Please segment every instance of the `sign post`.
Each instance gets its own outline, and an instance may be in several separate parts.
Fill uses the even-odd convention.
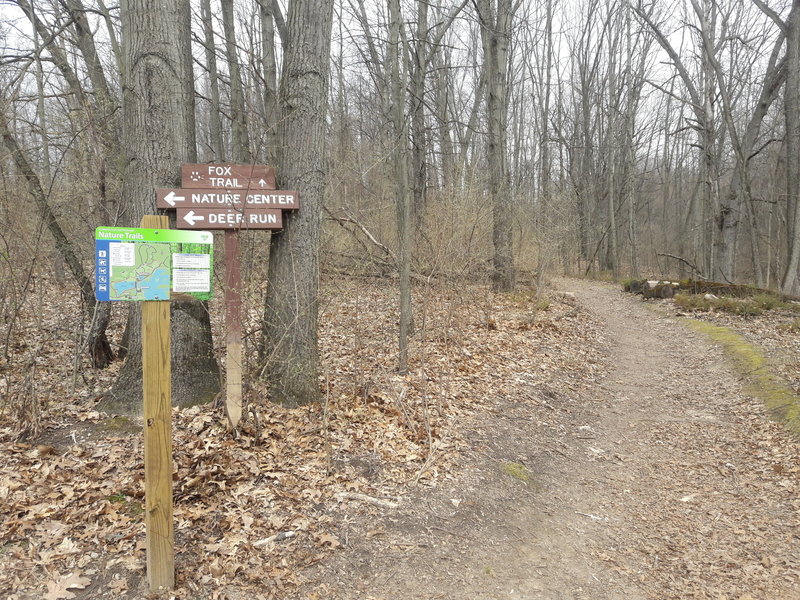
[[[156,190],[156,203],[159,208],[176,210],[177,229],[223,230],[225,254],[224,269],[225,293],[226,357],[225,411],[231,430],[237,427],[242,415],[242,367],[241,270],[239,262],[239,230],[280,230],[283,225],[283,211],[299,209],[299,194],[295,191],[276,190],[275,170],[270,166],[221,163],[211,164],[181,164],[181,188],[161,188]]]
[[[168,300],[144,302],[142,306],[142,349],[144,440],[146,552],[148,583],[153,590],[163,587],[171,590],[174,586],[174,536],[172,482],[171,384],[170,337],[170,304]],[[141,223],[142,228],[167,229],[169,225],[167,216],[145,215]]]
[[[241,308],[242,303],[241,292],[241,272],[239,260],[239,236],[237,230],[225,230],[224,235],[225,259],[225,309],[227,366],[226,377],[226,392],[225,405],[230,427],[235,428],[238,424],[242,415],[242,341]]]

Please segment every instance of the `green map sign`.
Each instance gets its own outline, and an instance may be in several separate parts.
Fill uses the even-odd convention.
[[[95,231],[95,282],[96,298],[100,301],[128,300],[135,301],[169,300],[172,293],[188,294],[200,300],[208,300],[212,296],[213,236],[211,232],[137,228],[101,227]]]

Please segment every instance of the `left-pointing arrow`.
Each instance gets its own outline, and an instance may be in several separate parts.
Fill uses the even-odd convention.
[[[181,202],[185,200],[185,197],[176,195],[174,191],[170,191],[169,193],[164,196],[164,201],[168,203],[171,206],[175,206],[175,202]]]
[[[197,221],[201,221],[206,220],[204,216],[196,214],[190,210],[183,218],[190,226],[194,226]]]

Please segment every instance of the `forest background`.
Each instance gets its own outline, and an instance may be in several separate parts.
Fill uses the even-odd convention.
[[[520,280],[538,287],[547,272],[709,279],[800,291],[800,2],[689,0],[658,2],[610,0],[467,0],[457,2],[338,0],[153,2],[127,1],[116,7],[99,0],[12,0],[2,4],[0,82],[2,291],[0,297],[7,363],[27,360],[12,348],[21,308],[36,288],[37,278],[55,280],[64,293],[80,292],[82,306],[76,354],[87,354],[94,368],[126,355],[128,360],[100,407],[135,413],[140,394],[136,311],[95,303],[90,276],[95,226],[136,226],[142,214],[155,213],[153,187],[176,187],[180,161],[231,161],[277,166],[279,187],[301,190],[304,206],[280,234],[249,233],[243,238],[242,269],[248,282],[246,309],[258,324],[246,333],[250,373],[269,381],[272,398],[289,406],[315,400],[319,394],[317,338],[319,273],[397,277],[399,303],[397,369],[408,369],[408,338],[413,332],[413,282],[490,283],[495,291],[512,291]],[[173,305],[174,398],[177,404],[209,400],[219,392],[219,371],[211,337],[210,308],[200,302]],[[112,344],[105,331],[114,321],[128,323],[123,339]]]

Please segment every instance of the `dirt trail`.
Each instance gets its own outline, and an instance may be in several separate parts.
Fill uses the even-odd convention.
[[[558,282],[559,290],[575,292],[578,303],[603,321],[609,373],[579,398],[567,390],[531,390],[536,402],[508,398],[475,428],[471,450],[463,459],[463,476],[405,500],[400,510],[345,513],[344,548],[321,572],[308,574],[311,581],[327,581],[303,597],[399,599],[643,599],[647,598],[800,599],[800,564],[796,547],[800,535],[797,446],[767,419],[761,406],[743,393],[740,378],[730,369],[720,349],[676,320],[609,286],[567,280]],[[527,481],[509,475],[502,467],[512,462],[524,464],[531,474]]]

